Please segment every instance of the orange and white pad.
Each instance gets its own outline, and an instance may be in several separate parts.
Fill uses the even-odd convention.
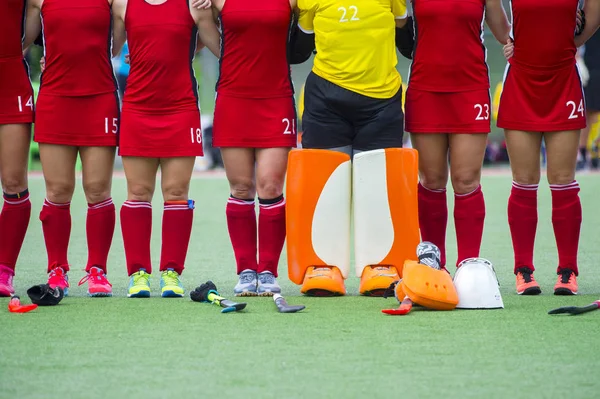
[[[404,267],[401,291],[407,295],[413,302],[427,308],[439,310],[451,310],[455,308],[459,302],[458,295],[450,274],[443,270],[438,270],[426,265],[420,264],[416,261],[405,261]]]
[[[354,226],[354,248],[356,275],[360,277],[366,267],[380,265],[395,267],[400,277],[405,260],[414,258],[416,248],[420,241],[418,214],[418,152],[413,149],[389,148],[358,153],[354,156],[352,193]]]
[[[343,278],[347,278],[350,267],[351,189],[351,161],[348,155],[340,152],[314,149],[299,149],[290,151],[288,162],[288,171],[286,187],[286,212],[288,273],[291,281],[299,285],[303,282],[308,267],[333,266],[339,269]]]

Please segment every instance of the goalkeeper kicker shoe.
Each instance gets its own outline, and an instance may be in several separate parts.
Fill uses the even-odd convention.
[[[281,294],[281,289],[276,280],[275,276],[269,271],[265,271],[258,274],[258,287],[257,291],[259,296],[272,296],[275,294]]]
[[[88,295],[92,297],[108,297],[112,296],[112,284],[108,280],[105,273],[101,268],[97,267],[92,267],[88,273],[80,280],[78,285],[80,286],[86,282],[88,283]]]
[[[256,272],[250,269],[246,269],[239,274],[239,280],[234,289],[234,296],[258,296],[257,288],[258,290],[258,277]]]
[[[534,278],[533,273],[530,268],[525,267],[517,269],[516,280],[516,288],[517,294],[522,295],[537,295],[541,293],[541,289],[537,283]]]
[[[343,277],[340,271],[337,267],[322,266],[320,267],[309,267],[306,272],[301,289],[301,293],[310,296],[342,296],[346,294],[346,290]]]
[[[150,283],[149,285],[150,274],[146,273],[145,269],[140,269],[138,272],[134,273],[130,276],[130,281],[128,291],[128,298],[146,298],[150,297]]]
[[[173,269],[168,269],[161,272],[161,279],[160,284],[162,293],[161,294],[162,297],[183,297],[185,292],[184,288],[180,280],[180,275]]]
[[[387,266],[373,266],[371,267],[367,267],[363,270],[359,290],[360,294],[366,296],[383,296],[384,293],[393,282],[400,280],[399,275],[395,267]]]

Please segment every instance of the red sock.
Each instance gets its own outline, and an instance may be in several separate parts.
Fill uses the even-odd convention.
[[[69,267],[67,255],[71,229],[70,203],[58,204],[45,199],[40,216],[46,247],[48,258],[48,273],[56,267],[60,267],[69,272]]]
[[[237,274],[239,274],[244,270],[248,269],[256,271],[258,267],[257,264],[257,224],[254,200],[250,199],[245,200],[234,198],[232,195],[228,200],[226,208],[226,213],[228,229],[236,260],[237,268]]]
[[[116,213],[114,204],[111,197],[101,202],[94,204],[88,204],[88,210],[86,224],[86,229],[88,249],[88,260],[86,268],[88,272],[94,266],[98,267],[107,272],[106,264],[114,233]]]
[[[152,207],[150,202],[140,201],[131,201],[127,200],[123,205],[120,212],[121,226],[128,273],[129,276],[143,268],[148,274],[152,273],[150,246],[152,226]]]
[[[446,262],[446,233],[448,214],[446,189],[436,190],[428,189],[419,182],[418,189],[418,208],[420,229],[422,240],[431,242],[439,248],[441,253],[441,266],[445,268]]]
[[[260,207],[258,229],[259,254],[258,273],[269,271],[276,277],[278,276],[278,264],[286,236],[286,220],[285,215],[286,203],[283,195],[276,198],[267,200],[258,198]]]
[[[559,273],[564,269],[570,269],[578,276],[578,267],[577,262],[578,248],[582,218],[582,209],[580,199],[578,194],[580,190],[578,183],[575,180],[573,183],[565,185],[550,185],[552,197],[552,220],[558,252],[558,258],[559,262],[557,272]]]
[[[513,182],[511,193],[508,203],[508,217],[514,252],[514,273],[517,274],[517,269],[524,267],[533,271],[535,270],[533,262],[534,256],[534,245],[538,220],[537,205],[537,194],[538,184],[525,185]]]
[[[4,204],[0,216],[0,264],[9,267],[14,271],[18,256],[20,252],[30,220],[31,208],[31,204],[28,191],[26,190],[18,195],[12,195],[4,194]]]
[[[480,185],[475,190],[467,194],[455,194],[455,198],[454,217],[457,242],[458,257],[456,265],[466,259],[470,258],[479,257],[484,225],[485,215],[485,205],[484,196]]]
[[[168,269],[172,269],[181,275],[184,269],[193,223],[193,215],[194,203],[191,199],[190,201],[165,201],[162,224],[162,245],[160,267],[160,271],[164,271]]]

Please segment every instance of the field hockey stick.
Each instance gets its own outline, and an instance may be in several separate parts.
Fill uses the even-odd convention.
[[[295,313],[305,309],[305,305],[288,305],[284,297],[279,294],[274,294],[273,297],[274,302],[277,307],[278,311],[281,313]]]
[[[563,314],[576,315],[585,313],[590,312],[596,310],[600,308],[600,299],[588,305],[580,307],[572,306],[562,307],[554,309],[549,311],[548,314],[552,315],[559,314]]]
[[[390,315],[404,315],[408,314],[411,310],[413,306],[413,303],[411,299],[407,296],[406,296],[397,309],[386,309],[382,310],[382,313]]]
[[[12,313],[27,313],[31,311],[36,309],[38,306],[37,304],[23,305],[21,305],[19,296],[14,295],[16,296],[12,296],[8,304],[8,311]]]
[[[226,313],[243,310],[247,304],[245,303],[237,303],[220,296],[215,285],[212,281],[208,281],[200,286],[190,293],[191,300],[198,302],[211,303],[221,307],[222,308],[221,313]]]

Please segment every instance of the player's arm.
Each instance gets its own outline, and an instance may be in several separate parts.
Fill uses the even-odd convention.
[[[584,13],[585,17],[585,25],[582,30],[581,34],[575,37],[575,43],[577,47],[582,46],[585,42],[591,38],[598,29],[600,25],[600,0],[585,0],[583,8]]]
[[[510,25],[507,18],[506,13],[501,0],[486,0],[486,5],[485,18],[488,26],[496,39],[503,45],[507,44],[509,37],[510,29]]]
[[[23,49],[26,50],[31,44],[35,42],[36,44],[43,45],[43,42],[41,34],[41,17],[40,0],[27,0],[26,18],[25,31],[25,36],[23,44]]]
[[[405,0],[391,0],[391,6],[395,21],[395,43],[398,50],[405,58],[412,59],[415,44],[414,37],[414,30],[413,17],[409,17]]]
[[[314,17],[311,12],[300,11],[292,31],[292,35],[289,46],[290,54],[290,64],[300,64],[308,60],[311,56],[315,49],[315,37],[313,29],[312,20]]]
[[[112,6],[113,24],[113,41],[112,56],[115,57],[120,53],[126,40],[126,33],[124,19],[124,15],[126,8],[127,0],[113,0]]]
[[[191,7],[190,12],[198,28],[198,34],[201,42],[219,59],[221,55],[220,42],[220,35],[213,17],[213,13],[211,9],[203,9],[199,10]]]

